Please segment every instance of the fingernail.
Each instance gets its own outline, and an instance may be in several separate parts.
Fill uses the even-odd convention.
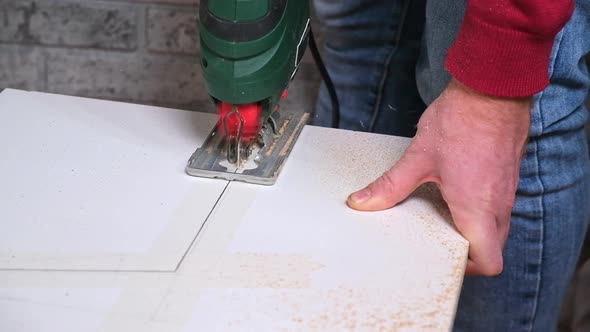
[[[357,192],[353,193],[350,197],[351,200],[355,203],[362,203],[366,201],[370,198],[372,194],[369,188]]]

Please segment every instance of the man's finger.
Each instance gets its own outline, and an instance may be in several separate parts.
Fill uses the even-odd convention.
[[[503,268],[503,262],[501,240],[502,235],[499,233],[495,216],[491,213],[474,211],[465,211],[464,209],[455,207],[451,204],[449,205],[454,222],[460,232],[469,242],[469,256],[466,271],[466,275],[474,275],[495,276],[501,273]]]
[[[396,165],[385,173],[379,178],[365,188],[349,196],[347,203],[353,209],[364,211],[374,211],[387,209],[394,206],[406,198],[420,185],[425,182],[425,179],[430,175],[431,169],[429,160],[423,155],[419,155],[415,153],[407,153]]]

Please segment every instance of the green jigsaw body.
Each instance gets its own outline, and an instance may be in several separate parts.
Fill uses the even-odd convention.
[[[263,107],[263,122],[278,105],[282,92],[286,90],[296,71],[307,46],[309,28],[309,3],[305,0],[201,0],[200,21],[201,65],[208,93],[216,101],[222,101],[236,105],[257,102],[261,102]]]

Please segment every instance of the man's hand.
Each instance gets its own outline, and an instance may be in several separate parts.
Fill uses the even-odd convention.
[[[426,182],[436,182],[451,211],[454,222],[460,233],[470,242],[469,257],[466,273],[490,276],[500,274],[503,268],[502,250],[508,235],[512,208],[518,183],[520,162],[527,139],[530,120],[531,98],[518,99],[498,98],[483,95],[455,81],[451,81],[448,87],[427,109],[420,120],[415,138],[398,163],[377,180],[349,197],[347,204],[353,209],[371,211],[391,208],[406,198],[420,185]]]

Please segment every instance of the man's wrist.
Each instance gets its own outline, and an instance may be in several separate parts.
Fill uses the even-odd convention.
[[[444,98],[450,98],[457,97],[456,102],[464,104],[463,106],[468,106],[469,111],[461,115],[472,124],[474,129],[495,132],[502,135],[519,132],[527,131],[530,124],[530,112],[532,101],[532,96],[526,97],[503,97],[493,96],[482,93],[463,84],[456,79],[452,79],[447,88],[447,96]]]
[[[490,101],[505,102],[525,103],[529,103],[532,99],[532,95],[523,97],[510,97],[496,96],[488,94],[481,92],[462,83],[458,79],[452,78],[449,84],[449,87],[461,90],[467,94],[484,99],[486,99]]]

